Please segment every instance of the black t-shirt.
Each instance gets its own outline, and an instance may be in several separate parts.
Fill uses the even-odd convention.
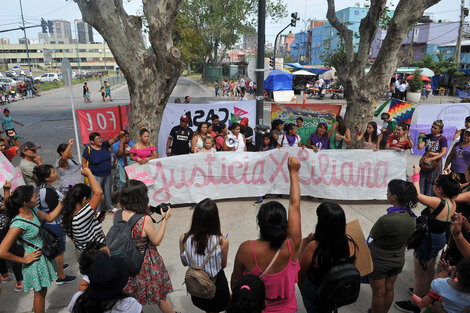
[[[191,139],[193,135],[193,130],[188,127],[184,128],[179,125],[174,127],[173,127],[170,133],[169,137],[172,138],[171,150],[171,154],[173,155],[190,154],[190,149],[189,144]]]
[[[254,138],[254,133],[252,128],[248,126],[247,127],[243,133],[243,134],[245,137],[246,141],[249,141],[247,140],[252,139],[252,141],[251,143],[247,143],[247,151],[256,151],[256,150],[255,146],[253,142]]]

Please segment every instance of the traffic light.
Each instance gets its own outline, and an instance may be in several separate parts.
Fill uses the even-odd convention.
[[[291,16],[291,24],[289,24],[293,27],[296,27],[296,22],[299,18],[298,17],[298,13],[296,12],[294,13],[292,13]]]
[[[274,69],[275,66],[274,57],[270,57],[269,60],[269,66]]]
[[[42,17],[41,20],[42,33],[47,33],[47,23]]]
[[[53,21],[49,20],[48,19],[47,25],[48,23],[48,29],[50,34],[54,33],[53,25]]]

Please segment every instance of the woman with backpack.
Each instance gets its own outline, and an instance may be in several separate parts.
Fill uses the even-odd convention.
[[[416,222],[414,213],[410,210],[418,204],[418,197],[416,189],[411,182],[395,179],[388,182],[387,201],[393,206],[387,209],[387,214],[380,217],[371,229],[370,236],[373,240],[369,246],[371,253],[374,271],[368,275],[372,291],[372,298],[371,313],[384,313],[388,312],[393,301],[394,295],[394,286],[398,275],[402,270],[405,263],[405,250],[408,240],[415,229]]]
[[[122,220],[129,222],[133,215],[138,214],[143,214],[134,225],[132,229],[132,235],[134,243],[138,251],[145,255],[139,272],[135,276],[130,276],[124,291],[125,292],[136,299],[140,304],[145,305],[157,304],[163,313],[173,313],[175,312],[170,302],[167,298],[168,294],[173,291],[171,281],[162,258],[158,252],[157,247],[161,244],[166,228],[168,220],[171,216],[171,209],[169,206],[167,212],[160,211],[162,217],[160,227],[157,231],[155,227],[151,216],[147,214],[149,204],[148,189],[143,182],[135,180],[129,180],[122,188],[119,194],[119,204],[122,209],[122,213],[118,211],[114,217],[117,218],[117,214],[121,213]]]
[[[10,197],[5,200],[5,204],[8,214],[11,219],[10,228],[0,245],[0,258],[9,261],[23,264],[23,289],[26,293],[33,289],[34,291],[33,312],[38,313],[45,313],[45,299],[47,292],[47,288],[51,286],[57,279],[55,267],[57,266],[55,260],[49,260],[43,255],[41,250],[44,244],[42,238],[39,234],[40,225],[42,221],[50,222],[54,221],[62,211],[63,207],[61,201],[53,211],[47,214],[37,209],[37,197],[34,191],[34,187],[29,185],[24,185],[16,188]],[[23,257],[17,256],[9,251],[12,246],[18,238],[26,251]]]
[[[260,239],[242,242],[237,252],[233,272],[231,278],[231,286],[233,291],[237,281],[244,275],[252,274],[259,277],[264,281],[266,290],[266,308],[263,312],[277,312],[290,313],[297,312],[298,308],[295,293],[295,286],[298,277],[299,265],[297,253],[301,240],[300,191],[298,175],[301,163],[294,157],[289,157],[288,162],[290,181],[290,199],[288,215],[283,205],[275,201],[271,201],[262,205],[257,216],[257,220],[260,231]]]
[[[298,283],[307,312],[329,312],[322,309],[318,293],[319,288],[328,271],[340,262],[354,263],[357,246],[352,238],[346,234],[346,219],[343,209],[337,203],[323,202],[316,210],[318,221],[314,233],[310,233],[309,236],[303,239],[299,250],[300,260],[300,267]]]
[[[193,304],[200,309],[209,312],[220,312],[225,310],[230,299],[230,293],[227,280],[223,269],[226,267],[229,246],[229,242],[227,238],[222,236],[219,215],[217,205],[213,200],[207,198],[196,204],[193,214],[190,230],[181,236],[179,242],[181,260],[184,266],[202,266],[205,261],[204,270],[213,281],[216,287],[215,296],[211,299],[204,299],[199,297],[191,296]]]
[[[83,168],[82,175],[89,179],[90,186],[83,183],[77,184],[70,189],[65,196],[64,201],[64,211],[62,215],[62,228],[66,235],[71,238],[75,246],[76,252],[76,259],[79,261],[81,254],[86,248],[87,245],[91,242],[97,241],[101,243],[105,243],[105,237],[98,217],[94,216],[101,201],[102,195],[102,189],[89,168]]]
[[[44,164],[34,168],[33,173],[33,177],[35,180],[37,185],[38,209],[46,213],[50,213],[52,209],[56,208],[58,204],[63,199],[63,195],[51,185],[57,180],[58,176],[52,165]],[[55,259],[58,265],[57,272],[58,279],[55,283],[60,284],[72,283],[76,278],[76,276],[68,275],[64,274],[64,268],[69,267],[64,265],[64,256],[66,245],[66,236],[61,227],[61,215],[57,219],[49,223],[44,223],[44,226],[57,235],[61,244],[61,252]]]
[[[420,244],[414,250],[414,284],[413,293],[419,297],[423,297],[429,292],[431,283],[434,277],[435,271],[436,258],[447,242],[446,233],[449,229],[451,224],[451,218],[454,214],[456,209],[456,204],[455,199],[459,192],[458,178],[451,175],[439,175],[432,183],[433,193],[438,196],[428,196],[422,193],[420,187],[420,166],[415,164],[412,179],[418,195],[418,201],[427,207],[421,213],[422,216],[427,216],[427,222],[428,228]],[[395,306],[400,310],[416,310],[417,306],[409,300],[395,302]]]

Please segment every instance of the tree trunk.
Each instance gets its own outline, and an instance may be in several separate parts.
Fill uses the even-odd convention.
[[[85,21],[96,29],[102,36],[107,43],[116,61],[127,80],[130,97],[131,114],[129,131],[132,138],[138,138],[138,133],[141,127],[147,127],[151,133],[151,142],[156,145],[163,112],[169,97],[176,84],[178,79],[182,72],[184,65],[179,59],[180,55],[178,49],[173,46],[171,32],[181,0],[143,0],[143,12],[148,25],[149,40],[153,49],[147,49],[142,35],[142,17],[136,16],[130,16],[124,11],[122,0],[76,0]]]

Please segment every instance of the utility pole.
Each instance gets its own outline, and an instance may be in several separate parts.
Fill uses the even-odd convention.
[[[460,61],[461,51],[461,45],[463,33],[464,23],[465,18],[464,9],[465,11],[464,4],[464,0],[461,0],[461,8],[460,23],[457,41],[454,54],[455,62],[459,65],[459,69],[460,67],[461,59]],[[454,83],[452,85],[452,95],[456,95],[456,87]]]
[[[32,72],[30,58],[29,52],[28,41],[26,34],[24,18],[23,13],[22,2],[23,1],[19,0],[21,13],[22,23],[26,48],[27,58],[28,65],[29,69],[29,76],[33,77],[32,76]]]
[[[78,27],[77,20],[74,20],[75,27],[76,31],[76,42],[75,40],[76,46],[77,61],[78,65],[78,77],[81,78],[81,73],[80,60],[79,51],[78,42],[79,38]]]
[[[256,79],[256,123],[261,125],[263,122],[264,98],[264,71],[265,43],[265,30],[266,8],[266,0],[258,0],[258,31],[257,56]]]

